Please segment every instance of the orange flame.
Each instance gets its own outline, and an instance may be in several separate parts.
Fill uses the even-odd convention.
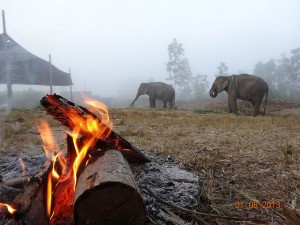
[[[50,219],[54,216],[53,203],[53,191],[58,184],[68,178],[73,172],[74,186],[74,191],[77,183],[77,174],[80,167],[87,157],[88,152],[98,139],[105,140],[108,138],[112,130],[112,124],[110,121],[107,107],[102,103],[89,99],[84,102],[93,107],[91,110],[94,114],[100,115],[101,119],[96,118],[92,115],[87,115],[85,118],[70,111],[67,116],[72,120],[74,127],[72,131],[66,131],[72,137],[76,153],[76,157],[72,166],[72,170],[67,168],[67,160],[59,149],[48,123],[44,121],[40,121],[37,127],[41,136],[45,153],[52,162],[52,171],[49,173],[47,183],[47,200],[46,204],[47,214]],[[84,139],[84,143],[80,146],[77,144],[81,134],[87,134],[88,138]],[[88,158],[84,165],[87,166],[92,155],[88,155]],[[56,171],[56,163],[58,163],[62,171]]]
[[[2,207],[6,207],[8,211],[10,214],[14,214],[16,211],[16,209],[15,209],[11,206],[9,204],[1,203],[0,201],[0,213],[2,210],[1,209]]]
[[[37,128],[43,141],[43,145],[45,152],[45,153],[48,158],[52,158],[53,154],[54,154],[55,146],[56,146],[53,134],[51,130],[47,121],[40,120],[39,122],[38,120],[39,125],[38,123]]]
[[[20,158],[20,160],[19,158],[20,164],[22,168],[22,173],[24,177],[26,170],[26,169],[24,161]]]
[[[43,141],[43,145],[45,152],[46,156],[52,161],[52,169],[48,176],[47,183],[46,211],[48,216],[51,217],[52,211],[52,204],[53,184],[53,180],[51,179],[55,178],[57,182],[58,181],[63,173],[66,168],[66,163],[64,158],[60,149],[59,149],[48,123],[45,121],[40,120],[38,123],[37,127],[39,131],[41,137]],[[62,173],[57,172],[55,168],[56,162],[60,163],[59,164],[62,169]]]
[[[101,116],[101,120],[90,115],[84,118],[75,114],[70,113],[70,117],[75,126],[73,131],[76,135],[72,135],[74,144],[77,154],[77,156],[73,164],[74,188],[75,188],[77,181],[77,176],[78,170],[82,163],[85,159],[88,151],[95,143],[98,139],[105,140],[110,134],[112,130],[112,124],[110,121],[108,113],[108,109],[105,104],[91,99],[88,99],[84,102],[94,108],[90,108],[90,111]],[[79,136],[78,133],[87,133],[92,136],[86,141],[81,149],[79,149],[77,144],[77,140]]]
[[[50,216],[52,212],[52,174],[50,173],[48,174],[47,187],[47,197],[46,208],[47,214],[50,218]]]
[[[25,177],[26,171],[26,167],[24,162],[20,157],[19,159],[22,170],[22,176]],[[30,178],[29,174],[27,180],[29,182],[31,178]]]

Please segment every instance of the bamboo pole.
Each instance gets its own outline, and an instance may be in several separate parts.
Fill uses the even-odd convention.
[[[50,68],[49,66],[50,70],[50,93],[52,96],[53,92],[53,75],[52,71],[53,73],[52,69],[51,54],[49,54],[49,64]]]
[[[2,15],[3,31],[4,39],[3,37],[4,52],[5,64],[6,78],[7,84],[7,88],[8,106],[10,110],[12,106],[12,91],[11,76],[9,68],[9,62],[7,46],[8,37],[6,31],[5,13],[4,9],[3,11],[2,9]]]
[[[72,83],[70,86],[70,97],[71,101],[73,101],[73,97],[72,88]],[[69,66],[69,70],[70,80],[71,78],[71,69]]]

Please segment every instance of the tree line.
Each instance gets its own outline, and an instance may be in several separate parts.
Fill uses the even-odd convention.
[[[258,61],[254,67],[253,74],[261,77],[267,81],[270,90],[269,92],[270,97],[284,99],[299,100],[300,84],[300,48],[291,50],[291,56],[287,57],[283,55],[280,59],[271,59],[265,63]],[[167,80],[172,81],[175,88],[179,89],[179,93],[181,97],[192,99],[199,99],[206,93],[209,86],[207,79],[207,75],[198,73],[193,75],[188,59],[185,55],[183,45],[175,39],[168,45],[168,50],[169,60],[166,64],[168,75]],[[217,72],[214,76],[229,76],[227,64],[222,61],[218,67],[217,65]]]
[[[271,97],[276,98],[294,100],[294,101],[299,100],[300,88],[300,48],[298,48],[291,50],[291,54],[289,58],[283,55],[282,55],[280,59],[271,59],[264,64],[261,60],[255,65],[253,74],[260,76],[265,79],[269,86],[270,92]]]

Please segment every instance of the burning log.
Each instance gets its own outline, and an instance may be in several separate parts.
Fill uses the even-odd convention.
[[[140,225],[144,223],[146,215],[146,208],[135,184],[132,173],[128,164],[124,159],[120,151],[116,150],[107,150],[104,155],[86,167],[79,177],[75,192],[74,205],[74,212],[75,224],[81,225],[90,224],[107,225],[111,224],[118,225]]]
[[[40,102],[41,104],[49,115],[73,131],[76,125],[73,120],[74,117],[80,118],[81,121],[86,123],[89,118],[92,118],[96,122],[97,126],[101,126],[101,130],[103,131],[103,136],[106,136],[104,140],[99,138],[91,148],[92,149],[102,149],[100,150],[116,149],[123,150],[122,153],[125,158],[131,163],[143,163],[151,161],[135,147],[112,130],[105,124],[94,114],[86,108],[69,101],[61,96],[55,94],[53,95],[47,95],[42,98]],[[82,135],[82,139],[89,139],[91,135],[89,132],[85,132],[81,129],[80,134]]]
[[[29,181],[28,177],[24,176],[24,177],[17,178],[13,178],[8,180],[3,181],[4,185],[6,185],[8,187],[19,189],[25,186]]]
[[[15,220],[21,220],[23,225],[47,225],[49,219],[47,218],[45,206],[46,199],[45,192],[46,179],[51,169],[52,164],[51,161],[46,161],[44,164],[35,175],[35,176],[31,178],[29,182],[24,186],[24,191],[17,195],[15,199],[13,200],[12,205],[17,207],[17,211],[14,215]]]
[[[58,95],[47,95],[40,101],[47,113],[73,131],[68,133],[67,140],[67,157],[56,146],[52,133],[47,123],[42,123],[37,127],[44,142],[45,153],[49,159],[25,185],[23,191],[14,198],[12,204],[14,212],[7,208],[10,214],[24,225],[50,225],[66,223],[80,225],[92,224],[119,225],[142,225],[146,218],[146,208],[134,180],[128,161],[134,163],[144,163],[150,161],[140,151],[113,131],[109,123],[107,108],[101,108],[105,113],[100,112],[101,120],[89,110],[69,101]],[[21,186],[24,179],[6,182],[12,186]],[[7,206],[11,207],[6,204],[1,204]]]

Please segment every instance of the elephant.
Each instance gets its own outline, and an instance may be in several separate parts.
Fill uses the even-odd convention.
[[[132,101],[131,106],[133,107],[135,102],[136,102],[140,95],[144,95],[145,94],[149,95],[149,100],[151,109],[152,108],[156,108],[156,100],[161,100],[163,103],[163,108],[167,108],[167,103],[169,103],[169,107],[170,109],[175,107],[175,92],[174,88],[170,85],[162,82],[150,82],[148,83],[141,83],[137,92],[135,99]]]
[[[268,93],[268,86],[266,82],[261,78],[257,76],[253,75],[245,74],[239,74],[241,75],[221,76],[217,76],[209,92],[209,94],[212,98],[216,97],[219,92],[226,91],[228,94],[228,112],[231,113],[237,114],[237,107],[236,100],[239,99],[251,102],[253,107],[253,111],[252,116],[256,117],[259,113],[259,109],[261,105],[263,99],[266,94],[265,104],[263,114],[265,115]]]

